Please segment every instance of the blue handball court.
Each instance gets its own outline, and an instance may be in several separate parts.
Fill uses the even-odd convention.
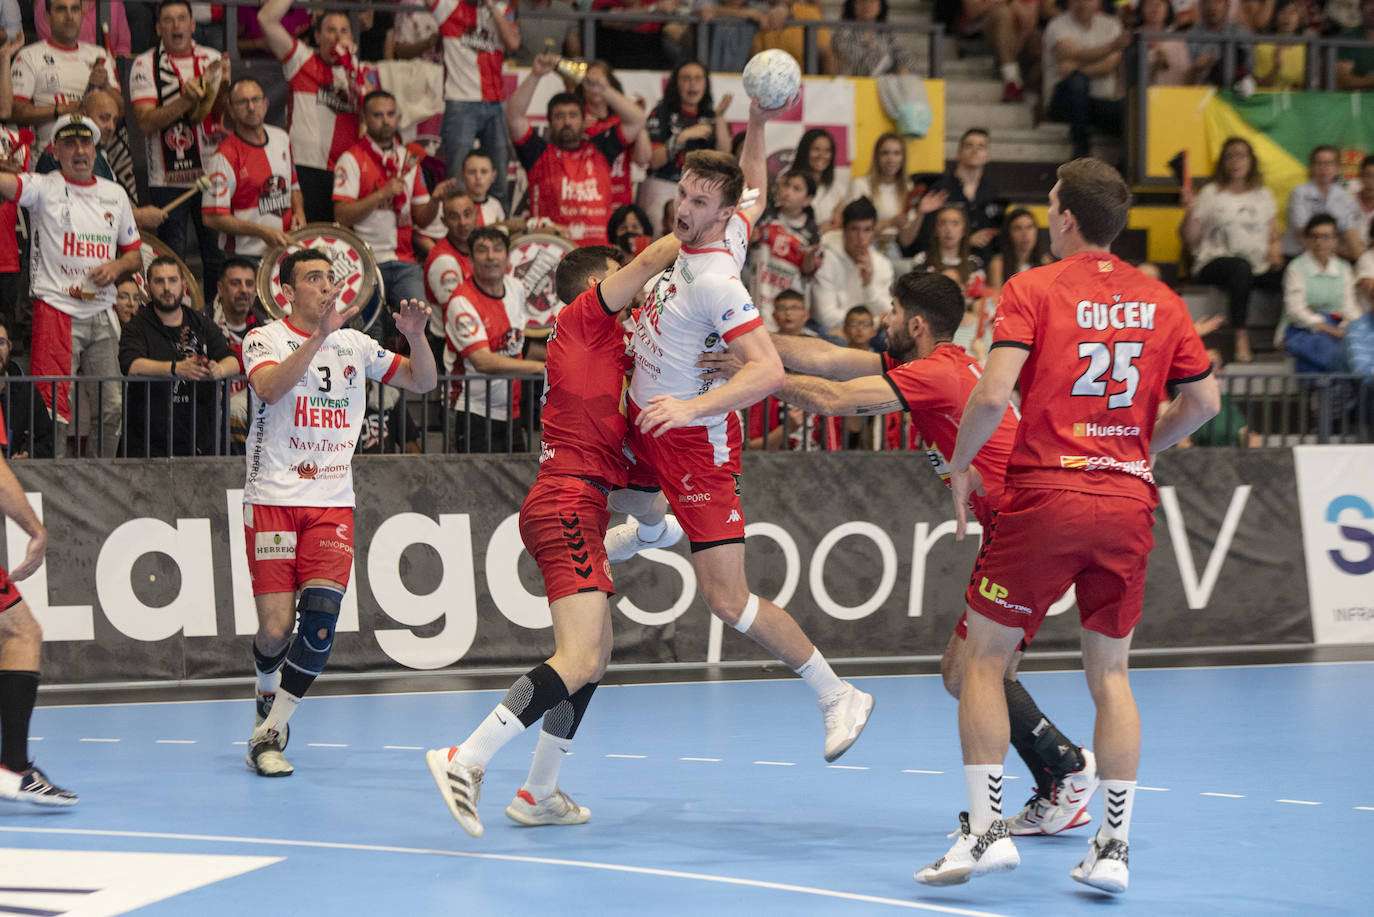
[[[699,680],[635,684],[637,672],[621,670],[600,690],[563,769],[562,787],[593,813],[585,826],[523,828],[502,815],[528,768],[534,735],[521,736],[494,759],[483,786],[484,838],[472,840],[451,819],[425,768],[424,748],[458,743],[501,697],[503,688],[446,691],[432,678],[415,690],[381,692],[367,681],[326,681],[293,720],[291,779],[259,779],[243,763],[253,707],[238,684],[218,699],[150,700],[49,693],[35,714],[33,755],[56,780],[82,794],[79,807],[58,812],[0,803],[0,915],[87,917],[120,914],[232,917],[257,912],[302,915],[523,914],[871,914],[909,912],[976,915],[1104,914],[1371,914],[1373,834],[1374,663],[1359,652],[1324,662],[1146,668],[1133,674],[1144,725],[1144,750],[1132,831],[1130,890],[1106,896],[1071,881],[1068,871],[1084,854],[1092,828],[1019,841],[1020,869],[944,890],[917,886],[911,872],[945,853],[965,798],[953,703],[935,675],[841,669],[878,700],[874,716],[862,739],[834,765],[821,760],[821,720],[810,693],[797,679],[742,669]],[[1077,742],[1091,744],[1091,703],[1079,671],[1036,671],[1022,677],[1045,711]],[[1031,782],[1014,754],[1008,762],[1010,811],[1031,791]]]

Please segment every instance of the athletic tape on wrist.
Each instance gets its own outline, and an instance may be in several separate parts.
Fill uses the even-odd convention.
[[[759,606],[759,598],[751,592],[739,619],[734,625],[735,629],[741,633],[746,633],[753,624],[757,614]]]

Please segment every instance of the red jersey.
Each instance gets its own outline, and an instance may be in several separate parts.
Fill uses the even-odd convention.
[[[547,218],[568,229],[570,238],[580,246],[607,245],[606,226],[612,210],[610,198],[610,164],[628,145],[618,127],[593,136],[575,150],[568,151],[552,145],[531,129],[515,146],[518,158],[528,174],[530,211],[533,218]]]
[[[965,405],[981,374],[978,362],[959,346],[946,341],[926,357],[897,365],[884,354],[885,377],[911,417],[913,430],[929,456],[932,466],[948,487],[950,474],[947,460],[953,453]],[[974,513],[980,521],[986,521],[1000,505],[1008,461],[1017,435],[1018,418],[1014,409],[1008,406],[997,429],[974,459],[973,465],[982,477],[986,495],[972,494]]]
[[[540,452],[540,475],[553,474],[575,475],[595,479],[613,488],[626,485],[627,464],[623,449],[627,426],[622,397],[629,362],[625,332],[620,323],[620,312],[611,312],[602,300],[599,285],[584,292],[558,314],[547,344],[546,380],[542,413],[543,428]]]
[[[461,0],[425,0],[434,17],[440,23],[445,71],[444,99],[454,101],[501,101],[504,97],[501,74],[504,58],[504,47],[493,17],[501,17],[513,22],[516,18],[516,10],[513,4],[497,0],[489,5]]]
[[[1054,264],[1016,274],[1004,285],[995,321],[993,346],[1023,347],[1030,354],[1020,374],[1022,420],[1008,467],[1007,485],[1135,497],[1154,505],[1157,499],[1150,463],[1149,445],[1166,382],[1195,382],[1210,374],[1210,363],[1183,301],[1165,285],[1144,275],[1113,255],[1086,251]]]
[[[202,194],[203,213],[230,214],[249,223],[286,230],[290,229],[292,192],[300,190],[292,159],[287,132],[270,125],[265,125],[266,139],[260,146],[246,140],[236,133],[230,134],[220,145],[205,167],[214,184]],[[239,236],[219,233],[220,247],[228,254],[263,255],[269,246],[262,238],[249,235]]]
[[[610,163],[610,202],[612,210],[624,205],[634,204],[635,198],[631,168],[632,150],[627,146]],[[594,136],[620,127],[620,115],[610,114],[607,118],[590,123],[586,128],[587,136]]]

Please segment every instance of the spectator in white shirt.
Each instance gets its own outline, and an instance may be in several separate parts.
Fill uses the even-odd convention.
[[[1360,318],[1361,313],[1356,302],[1354,282],[1350,265],[1336,255],[1338,235],[1336,220],[1326,213],[1310,218],[1304,229],[1307,249],[1290,263],[1284,274],[1284,315],[1275,333],[1275,346],[1284,348],[1296,361],[1296,371],[1302,373],[1340,372],[1344,367],[1342,340],[1350,323]]]
[[[841,246],[825,245],[822,251],[822,262],[814,278],[811,309],[812,318],[824,332],[840,335],[847,311],[857,305],[865,305],[875,317],[889,309],[894,271],[891,261],[875,249],[874,241],[877,212],[871,202],[863,198],[846,206],[842,212],[842,242]]]

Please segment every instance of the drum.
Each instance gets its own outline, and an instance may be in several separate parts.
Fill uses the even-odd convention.
[[[563,305],[557,296],[555,284],[556,268],[563,255],[577,247],[572,241],[552,234],[534,233],[520,236],[513,240],[509,254],[508,275],[520,281],[526,292],[526,305],[528,321],[525,335],[536,338],[547,334],[554,318]]]
[[[200,279],[194,276],[190,269],[168,245],[155,235],[146,231],[141,231],[140,236],[142,244],[139,250],[142,256],[141,272],[145,278],[150,264],[158,257],[168,257],[176,261],[182,275],[185,287],[184,303],[199,311],[204,311],[205,303]]]
[[[267,251],[259,265],[257,276],[258,297],[271,317],[277,319],[290,313],[290,305],[282,291],[280,280],[280,265],[289,252],[304,248],[316,249],[326,254],[331,262],[331,281],[345,284],[339,301],[348,307],[361,302],[364,308],[349,324],[359,330],[367,331],[381,314],[385,304],[384,287],[381,272],[369,247],[353,232],[334,223],[312,223],[288,232],[294,243],[290,249],[274,247]]]

